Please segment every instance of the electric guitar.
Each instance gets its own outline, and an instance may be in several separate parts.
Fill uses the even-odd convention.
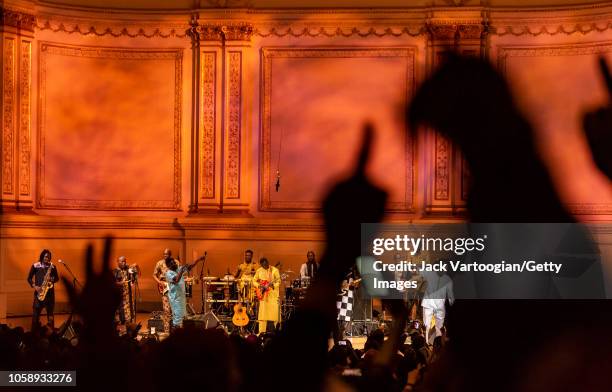
[[[274,288],[273,283],[265,280],[261,280],[259,283],[259,287],[256,288],[256,293],[257,297],[260,301],[265,298],[266,295]]]

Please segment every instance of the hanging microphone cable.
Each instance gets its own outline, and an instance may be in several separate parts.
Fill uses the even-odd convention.
[[[281,127],[281,132],[279,142],[278,157],[277,162],[276,179],[275,188],[276,192],[279,192],[280,186],[280,177],[281,179],[280,172],[280,162],[282,146],[283,134],[283,130]]]

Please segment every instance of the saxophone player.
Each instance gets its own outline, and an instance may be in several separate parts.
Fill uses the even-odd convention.
[[[31,267],[27,278],[28,284],[35,289],[33,303],[32,331],[39,327],[39,319],[43,308],[46,309],[48,325],[52,328],[54,327],[54,308],[55,300],[53,284],[60,280],[56,267],[50,263],[52,255],[48,249],[44,249],[39,256],[39,261],[35,262]]]

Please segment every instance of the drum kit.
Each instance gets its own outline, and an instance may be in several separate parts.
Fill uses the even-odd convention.
[[[204,313],[206,313],[206,308],[221,317],[225,316],[231,318],[233,310],[237,304],[246,309],[246,313],[250,320],[257,320],[257,315],[258,301],[255,292],[255,288],[252,275],[245,275],[240,278],[235,278],[232,274],[227,274],[221,278],[213,276],[203,276],[201,279],[204,286]],[[281,302],[280,306],[281,316],[281,320],[285,320],[293,314],[299,301],[305,297],[306,290],[310,284],[310,279],[289,279],[296,273],[291,270],[287,270],[280,273],[281,279],[281,294],[284,288],[284,296],[280,296]],[[186,293],[192,293],[191,287],[187,288],[193,284],[194,280],[186,282]]]

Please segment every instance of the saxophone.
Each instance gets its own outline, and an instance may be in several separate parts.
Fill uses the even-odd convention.
[[[38,292],[37,297],[39,301],[43,301],[47,295],[49,288],[50,290],[53,286],[53,282],[51,277],[51,273],[53,268],[53,264],[50,264],[50,265],[45,275],[43,282],[41,286],[41,290]]]

